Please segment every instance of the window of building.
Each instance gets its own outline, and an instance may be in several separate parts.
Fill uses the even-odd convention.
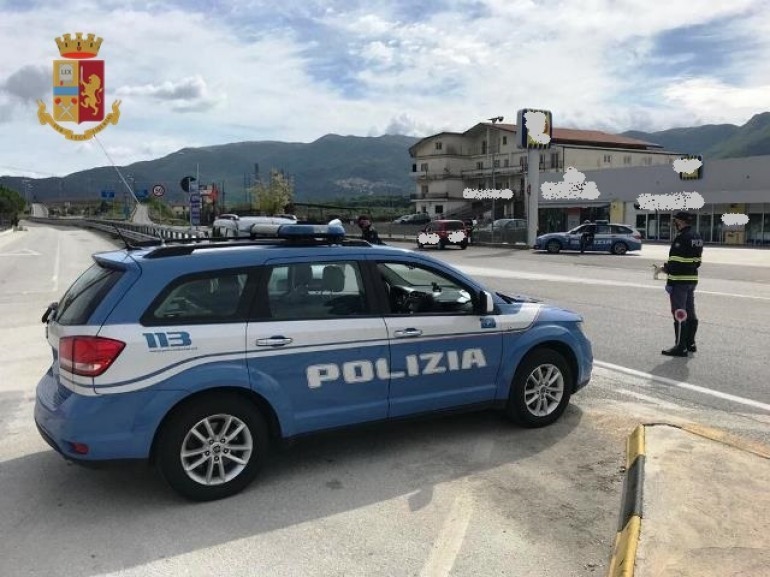
[[[612,155],[608,154],[605,154],[603,158],[603,162],[606,164],[611,164],[612,159]]]
[[[484,168],[483,163],[483,161],[477,161],[476,166],[476,168],[480,170]]]
[[[555,153],[551,153],[551,168],[558,168],[559,166],[559,153],[557,152]]]
[[[541,169],[544,169],[545,167],[545,154],[543,153],[542,152],[539,156],[539,164]]]
[[[429,166],[430,165],[426,162],[421,164],[420,169],[423,172],[428,172]]]
[[[487,152],[487,142],[488,141],[484,140],[482,142],[482,154],[486,154]]]
[[[647,166],[653,165],[652,164],[652,158],[650,157],[644,157],[643,160],[643,164]]]
[[[442,142],[439,141],[435,143],[435,149],[438,150],[442,150]]]
[[[502,139],[502,144],[503,146],[507,145],[507,136],[503,136]]]
[[[495,168],[499,168],[500,166],[500,161],[499,159],[495,159],[494,162],[494,166]]]
[[[435,205],[435,214],[442,214],[443,212],[443,205]]]
[[[509,160],[510,159],[506,158],[504,160],[504,167],[509,167]]]
[[[630,155],[624,155],[623,158],[623,164],[626,165],[631,165],[632,163],[632,156]]]
[[[421,188],[421,192],[423,195],[428,193],[429,188],[428,185],[422,185]]]

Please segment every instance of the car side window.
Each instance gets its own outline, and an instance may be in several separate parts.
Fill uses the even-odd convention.
[[[396,262],[380,262],[377,266],[388,295],[388,315],[434,315],[438,314],[457,315],[470,315],[475,313],[475,306],[471,290],[459,284],[450,277],[439,272],[419,265]]]
[[[350,261],[323,263],[296,263],[270,267],[267,277],[265,290],[260,292],[266,295],[267,303],[263,317],[257,320],[279,321],[324,319],[367,315],[368,311],[361,272],[358,263]]]
[[[607,225],[596,225],[595,234],[609,234],[610,232],[610,227]]]
[[[230,271],[221,271],[208,274],[183,277],[174,281],[164,290],[143,316],[142,323],[146,325],[169,324],[212,323],[238,322],[245,320],[244,294],[249,274]]]
[[[633,231],[629,228],[624,226],[615,225],[611,225],[612,233],[613,234],[621,234],[623,235],[632,234]]]

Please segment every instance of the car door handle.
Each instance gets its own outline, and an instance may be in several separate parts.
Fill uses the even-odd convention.
[[[280,336],[275,336],[269,338],[257,339],[256,344],[258,346],[282,346],[293,343],[293,339],[291,338]]]
[[[411,338],[418,337],[422,335],[422,331],[418,329],[412,328],[407,329],[399,330],[394,331],[394,336],[397,338]]]

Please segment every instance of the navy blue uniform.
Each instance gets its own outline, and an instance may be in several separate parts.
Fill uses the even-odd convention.
[[[698,270],[701,264],[703,245],[702,237],[688,225],[682,228],[674,239],[670,248],[668,261],[664,265],[663,269],[668,275],[668,279],[666,289],[670,296],[670,300],[672,315],[678,310],[684,310],[688,315],[680,327],[674,316],[674,324],[677,341],[675,348],[685,355],[687,351],[696,351],[695,336],[698,326],[698,321],[695,310],[694,291],[698,281]]]

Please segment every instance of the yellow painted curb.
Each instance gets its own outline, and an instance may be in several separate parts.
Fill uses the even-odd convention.
[[[641,528],[643,487],[645,454],[645,425],[638,425],[628,437],[626,445],[626,467],[618,531],[614,540],[613,551],[609,564],[608,577],[633,577],[637,551]]]

